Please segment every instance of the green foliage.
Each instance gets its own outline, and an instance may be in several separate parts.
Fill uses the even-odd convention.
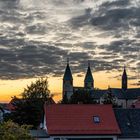
[[[15,122],[21,125],[25,124],[32,125],[35,129],[38,126],[41,121],[41,120],[43,117],[43,105],[44,103],[40,100],[35,99],[33,100],[19,100],[19,102],[15,102],[17,103],[13,105],[16,107],[16,108],[14,112],[10,115],[10,119],[11,119]]]
[[[69,103],[72,104],[76,104],[81,103],[86,104],[90,104],[94,103],[92,98],[89,92],[87,91],[77,90],[79,91],[77,91],[72,95],[70,100]]]
[[[117,99],[112,93],[110,88],[109,88],[107,93],[103,95],[102,99],[102,103],[105,104],[112,104],[114,108],[115,107],[117,106]]]
[[[33,140],[29,134],[28,130],[30,129],[30,126],[24,125],[20,126],[17,124],[11,121],[7,121],[9,122],[4,122],[0,124],[0,140]]]
[[[50,91],[48,89],[48,83],[47,78],[42,78],[38,79],[35,83],[32,82],[30,86],[27,86],[27,88],[25,88],[23,93],[21,94],[23,99],[32,99],[30,100],[35,99],[43,99],[45,100],[49,98],[50,97],[50,93],[49,95]]]
[[[13,104],[15,108],[15,111],[11,114],[10,118],[15,122],[22,125],[22,124],[26,124],[31,125],[35,128],[37,128],[43,119],[44,111],[44,103],[47,101],[51,98],[50,91],[48,89],[48,85],[47,78],[43,79],[44,78],[41,78],[39,79],[33,83],[30,83],[32,84],[23,90],[25,91],[21,94],[22,96],[22,98],[20,99],[18,99],[15,97]]]

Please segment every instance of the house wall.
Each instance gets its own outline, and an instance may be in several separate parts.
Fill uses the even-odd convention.
[[[53,136],[49,138],[37,138],[35,140],[56,140],[54,138],[60,138],[60,140],[67,140],[67,138],[113,138],[113,140],[140,140],[140,138],[117,138],[116,136],[56,136],[54,137]],[[56,139],[57,140],[57,139]]]
[[[137,100],[133,99],[129,100],[122,99],[118,99],[117,101],[118,105],[122,106],[124,108],[130,108],[132,104],[133,103]]]
[[[75,138],[76,139],[77,138],[82,140],[82,138],[112,138],[113,140],[117,140],[117,136],[51,136],[50,138],[42,139],[38,139],[41,140],[59,140],[59,139],[56,138],[60,138],[60,140],[68,140],[66,139]]]
[[[133,100],[128,100],[127,103],[127,108],[130,108],[133,102],[134,103],[136,100],[135,99]]]
[[[140,138],[118,138],[118,140],[140,140]]]
[[[118,105],[124,107],[122,108],[126,108],[126,100],[122,99],[118,99],[117,101]]]
[[[34,139],[37,140],[51,140],[47,138],[36,138],[38,139]]]

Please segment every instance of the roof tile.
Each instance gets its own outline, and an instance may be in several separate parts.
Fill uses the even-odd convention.
[[[78,135],[80,134],[85,135],[89,134],[93,135],[98,134],[120,134],[120,131],[116,121],[114,113],[111,105],[83,105],[79,104],[81,105],[51,105],[45,106],[46,121],[47,125],[48,132],[50,135],[67,134],[71,134]],[[100,123],[94,123],[93,118],[93,116],[99,116],[100,118]]]

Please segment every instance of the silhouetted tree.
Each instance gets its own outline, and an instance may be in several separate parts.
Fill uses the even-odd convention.
[[[31,83],[32,84],[26,87],[28,88],[25,88],[23,93],[21,94],[23,99],[28,99],[28,100],[32,99],[30,100],[35,99],[41,99],[45,101],[50,97],[50,91],[48,89],[48,83],[47,78],[41,78],[37,80],[36,81]]]
[[[50,99],[51,98],[50,91],[48,89],[48,85],[47,78],[43,79],[44,78],[40,78],[33,83],[30,83],[32,84],[23,90],[25,91],[21,94],[22,98],[20,99],[15,99],[15,102],[14,100],[13,104],[15,108],[15,111],[13,112],[11,116],[12,120],[20,124],[24,124],[33,125],[33,127],[38,127],[41,122],[42,119],[43,121],[44,109],[44,103]]]
[[[69,103],[72,104],[76,104],[81,103],[86,104],[90,104],[94,103],[92,98],[89,92],[87,91],[79,90],[75,92],[71,97]]]
[[[112,104],[114,106],[112,107],[117,107],[117,99],[112,93],[111,89],[109,87],[107,93],[103,95],[102,99],[102,103],[105,104]]]

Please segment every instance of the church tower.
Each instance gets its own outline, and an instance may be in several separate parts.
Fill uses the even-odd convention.
[[[94,89],[94,81],[90,67],[90,63],[88,61],[88,67],[86,75],[84,81],[84,87],[87,89]]]
[[[73,93],[73,79],[70,67],[69,66],[69,60],[67,60],[67,64],[63,78],[63,98],[66,97],[67,97],[68,101]]]
[[[124,69],[122,77],[122,90],[125,90],[123,91],[127,90],[127,75],[125,67],[124,68]]]

